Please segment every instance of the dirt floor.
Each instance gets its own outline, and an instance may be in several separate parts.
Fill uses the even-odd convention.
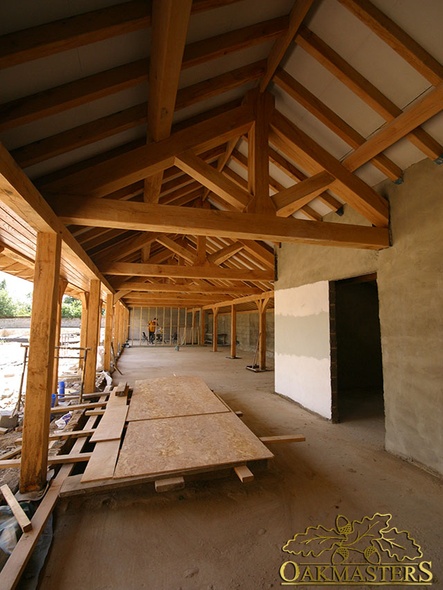
[[[55,515],[54,538],[39,590],[117,590],[128,589],[167,590],[259,590],[281,587],[279,569],[283,562],[299,558],[281,550],[287,541],[310,526],[334,529],[338,514],[354,521],[379,513],[392,515],[391,525],[409,533],[422,548],[423,560],[431,561],[435,588],[443,587],[442,529],[443,517],[442,480],[385,452],[383,448],[384,429],[383,417],[365,408],[366,416],[359,416],[357,409],[342,424],[333,424],[300,408],[296,404],[273,393],[274,371],[255,373],[244,369],[252,361],[251,353],[238,353],[241,359],[228,359],[229,349],[224,347],[214,354],[209,348],[181,348],[139,347],[125,350],[119,362],[123,376],[114,374],[116,383],[123,378],[133,386],[135,379],[173,375],[198,375],[235,410],[243,410],[243,421],[259,436],[299,432],[306,436],[306,442],[272,446],[275,457],[269,469],[257,472],[253,482],[243,485],[234,474],[227,478],[193,482],[180,491],[157,494],[151,484],[105,493],[64,499],[59,502]],[[370,587],[353,583],[354,588]]]

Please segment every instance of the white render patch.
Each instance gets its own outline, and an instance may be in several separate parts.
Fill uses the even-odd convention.
[[[295,401],[326,418],[331,418],[330,336],[329,329],[329,285],[326,281],[294,288],[275,291],[275,391]]]
[[[306,408],[326,418],[331,419],[330,361],[326,359],[321,360],[308,357],[294,357],[293,355],[275,354],[275,391],[299,403]]]

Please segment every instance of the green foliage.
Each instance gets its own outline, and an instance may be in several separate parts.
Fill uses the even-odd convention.
[[[10,294],[8,290],[6,280],[4,279],[0,281],[0,318],[24,317],[28,317],[31,315],[32,299],[32,293],[27,293],[25,301],[17,299]]]
[[[2,318],[11,317],[15,317],[16,313],[16,305],[6,289],[6,281],[0,281],[0,317]]]
[[[30,301],[25,302],[23,301],[16,301],[15,304],[15,317],[31,317],[32,302]]]
[[[81,301],[70,296],[64,296],[62,304],[62,318],[81,318],[82,306]]]
[[[8,292],[5,279],[0,282],[0,318],[13,317],[26,317],[31,315],[32,297],[29,293],[27,296],[27,301],[15,300]],[[62,318],[81,318],[82,306],[81,301],[69,296],[64,296],[62,304]]]

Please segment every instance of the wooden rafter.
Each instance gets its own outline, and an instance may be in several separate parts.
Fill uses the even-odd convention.
[[[249,193],[238,187],[214,168],[207,164],[200,158],[189,151],[179,154],[175,159],[175,165],[197,180],[224,200],[240,210],[244,210],[248,204],[250,197]]]
[[[236,242],[217,251],[212,254],[207,258],[208,262],[218,265],[222,264],[224,262],[236,254],[243,249],[243,245],[237,242]]]
[[[176,154],[191,149],[196,149],[200,153],[219,145],[240,134],[247,131],[253,120],[252,110],[246,106],[242,106],[217,116],[211,119],[177,132],[162,141],[137,148],[126,153],[46,185],[44,189],[47,193],[84,194],[89,194],[93,196],[101,196],[143,179],[173,165]]]
[[[9,67],[71,49],[143,28],[147,28],[150,24],[150,18],[144,2],[137,0],[104,9],[86,13],[28,29],[19,33],[11,33],[0,38],[0,68]]]
[[[142,59],[40,92],[34,95],[12,101],[0,106],[0,131],[8,129],[58,113],[147,82],[148,78],[148,60]],[[179,91],[175,109],[185,108],[200,101],[256,79],[263,75],[266,64],[261,61],[237,69],[234,73],[229,73],[197,83]],[[244,41],[234,40],[230,32],[186,47],[181,66],[185,69],[198,63],[202,63],[243,48],[245,41],[258,27],[236,30],[236,36]],[[126,110],[119,116],[111,116],[103,118],[102,125],[112,129],[112,124],[124,119],[127,125],[133,124],[142,115],[146,118],[146,104],[141,104]],[[261,28],[265,31],[272,31],[276,34],[283,29],[283,21],[276,27],[273,21],[261,23]],[[217,48],[206,53],[206,45]],[[260,39],[260,42],[268,39],[266,32]]]
[[[188,25],[193,0],[184,0],[179,3],[169,0],[153,0],[152,7],[152,20],[153,26],[149,74],[149,91],[147,121],[147,142],[157,142],[170,136],[177,95],[180,72]],[[144,190],[144,201],[151,203],[157,203],[159,199],[163,177],[163,170],[160,170],[145,179]]]
[[[417,101],[396,118],[386,125],[361,146],[345,159],[344,164],[348,169],[356,169],[381,152],[386,149],[405,136],[417,127],[439,113],[443,110],[443,83],[440,83],[436,88]]]
[[[28,223],[35,231],[43,233],[58,233],[62,239],[62,256],[72,269],[70,276],[64,276],[68,281],[78,286],[77,279],[83,273],[83,285],[86,279],[99,277],[106,291],[112,292],[112,288],[101,274],[96,266],[69,232],[63,225],[37,190],[13,160],[7,151],[0,144],[0,201],[8,207],[21,219],[25,217]]]
[[[368,0],[338,0],[348,9],[371,29],[375,33],[432,84],[436,87],[443,79],[443,66],[399,26]]]
[[[260,91],[264,93],[274,74],[296,34],[314,0],[295,0],[294,6],[291,12],[287,29],[274,44],[268,57],[266,72],[260,83]]]
[[[272,129],[280,139],[287,151],[291,151],[291,146],[295,146],[297,157],[301,153],[309,160],[336,178],[334,185],[347,202],[372,223],[376,225],[386,226],[389,218],[387,201],[367,185],[358,177],[354,175],[322,147],[313,140],[282,115],[276,111],[273,120]]]
[[[321,121],[325,125],[347,143],[354,148],[356,148],[365,143],[365,138],[356,131],[349,125],[331,109],[321,102],[315,95],[310,92],[285,71],[281,69],[275,74],[274,82],[287,93]],[[402,177],[402,169],[384,155],[379,155],[372,160],[372,163],[383,173],[394,181]]]
[[[97,42],[108,38],[138,30],[150,26],[151,18],[147,3],[141,0],[133,1],[86,13],[24,30],[19,33],[13,33],[3,36],[0,40],[0,68],[9,67],[59,52]],[[239,0],[193,0],[192,9],[193,14],[237,2]]]
[[[272,197],[276,207],[278,216],[286,217],[299,210],[319,195],[335,181],[335,177],[326,171],[323,171],[293,186],[281,191]]]
[[[163,235],[158,237],[156,241],[163,246],[179,256],[183,259],[192,264],[196,264],[197,260],[197,256],[187,248],[182,246],[168,236]]]
[[[391,121],[401,114],[402,110],[389,99],[321,39],[307,28],[302,28],[295,41],[315,58],[341,81],[345,84],[381,116],[387,121]],[[409,140],[429,157],[435,159],[439,157],[443,151],[442,146],[422,129],[416,129],[407,136]]]

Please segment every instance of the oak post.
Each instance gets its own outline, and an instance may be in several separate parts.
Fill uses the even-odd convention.
[[[206,333],[205,326],[205,311],[202,307],[200,310],[200,345],[203,346],[205,345],[205,331]]]
[[[237,321],[237,317],[235,305],[231,305],[231,341],[230,354],[232,359],[236,358],[236,337]]]
[[[113,297],[112,293],[107,295],[106,304],[105,331],[104,346],[104,370],[109,372],[111,368],[111,344],[112,338],[113,318],[114,314]]]
[[[248,188],[251,195],[253,196],[248,206],[248,212],[257,213],[275,214],[275,207],[269,195],[269,156],[268,152],[269,134],[269,128],[274,108],[274,98],[269,92],[259,93],[256,91],[251,91],[251,100],[255,100],[256,116],[256,120],[250,130],[248,135],[249,139],[248,144],[249,153],[248,164]]]
[[[213,308],[213,345],[212,350],[213,352],[217,352],[218,348],[217,349],[218,331],[218,314],[219,310],[216,306],[216,308]]]
[[[95,391],[96,368],[97,356],[98,337],[100,321],[100,288],[101,284],[98,279],[92,279],[90,283],[88,314],[86,341],[86,346],[89,350],[86,358],[84,382],[84,393],[91,393]]]
[[[20,489],[22,493],[39,490],[45,486],[47,473],[49,429],[54,360],[61,249],[61,239],[58,233],[38,233],[34,277],[34,289],[31,322],[29,356],[23,434],[22,455],[20,475]]]
[[[62,302],[64,293],[68,284],[66,280],[60,277],[58,287],[58,297],[57,304],[56,323],[55,346],[59,346],[60,342],[61,329],[62,313]],[[59,351],[55,348],[55,354],[53,371],[53,375],[52,392],[57,394],[58,386],[58,378],[59,356]]]
[[[267,334],[266,329],[266,309],[269,302],[269,298],[264,299],[256,302],[258,308],[259,318],[259,350],[258,348],[259,356],[259,369],[263,371],[266,370],[266,338]]]
[[[82,292],[80,297],[82,306],[81,318],[80,337],[80,346],[82,349],[86,348],[87,336],[88,315],[89,305],[88,307],[89,299],[89,293]],[[84,355],[80,354],[79,368],[84,370]]]

